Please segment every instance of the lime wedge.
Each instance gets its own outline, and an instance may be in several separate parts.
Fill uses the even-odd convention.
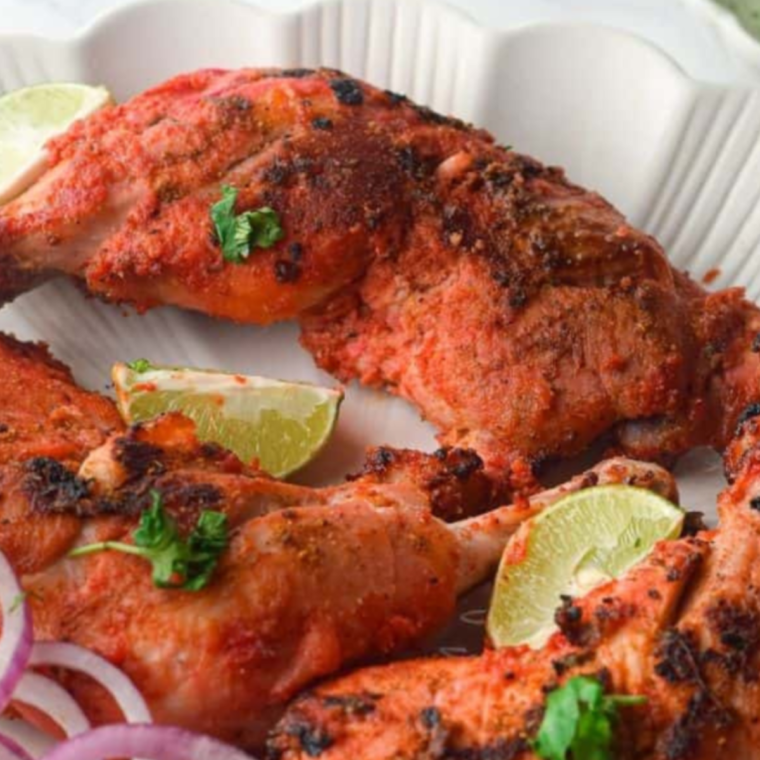
[[[90,114],[112,101],[110,94],[104,87],[94,87],[78,84],[59,83],[38,85],[14,91],[0,97],[0,204],[6,202],[22,192],[37,179],[46,166],[44,146],[48,139],[65,131],[74,121]]]
[[[596,587],[623,574],[647,555],[658,541],[679,537],[685,513],[669,501],[647,490],[623,485],[606,485],[587,489],[567,495],[522,526],[511,540],[504,553],[496,579],[487,621],[487,634],[495,647],[526,644],[539,649],[555,630],[554,615],[563,594],[580,598]]]
[[[129,364],[114,364],[112,375],[122,416],[129,423],[145,421],[167,412],[181,412],[196,423],[200,440],[215,442],[234,452],[244,463],[256,459],[263,470],[276,477],[284,477],[310,462],[328,441],[336,423],[343,391],[305,384],[203,370],[150,365],[145,359]]]

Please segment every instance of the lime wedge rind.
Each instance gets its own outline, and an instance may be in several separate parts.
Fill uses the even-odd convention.
[[[275,477],[286,477],[313,460],[326,445],[336,425],[343,396],[342,391],[301,383],[292,383],[260,377],[172,367],[154,367],[140,373],[122,364],[116,364],[112,373],[122,416],[130,423],[148,420],[167,412],[181,412],[195,421],[199,438],[204,441],[213,441],[231,450],[244,462],[257,461],[260,467]]]
[[[495,646],[529,645],[534,648],[540,648],[555,630],[554,615],[563,594],[580,597],[607,581],[620,576],[644,558],[659,540],[671,539],[680,535],[684,517],[683,511],[662,497],[647,490],[623,485],[608,485],[588,489],[568,495],[525,524],[514,538],[523,549],[516,558],[507,547],[498,571],[487,622],[488,637]]]

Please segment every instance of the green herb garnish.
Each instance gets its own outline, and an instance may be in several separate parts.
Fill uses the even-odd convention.
[[[595,678],[583,676],[572,677],[564,686],[551,692],[547,697],[545,714],[532,748],[538,756],[547,760],[612,760],[612,749],[615,724],[617,720],[619,707],[646,703],[646,698],[639,696],[605,695],[602,684]]]
[[[33,591],[22,591],[14,597],[9,608],[9,615],[20,609],[26,600],[31,598],[41,600],[43,596]]]
[[[140,358],[130,362],[127,362],[126,365],[129,369],[141,374],[150,370],[154,368],[150,360],[144,358]]]
[[[138,528],[133,533],[133,544],[115,541],[99,542],[74,549],[69,556],[76,557],[107,550],[119,551],[143,557],[153,564],[153,583],[160,588],[182,589],[194,591],[204,588],[208,583],[216,567],[219,557],[228,544],[228,523],[226,514],[208,510],[202,511],[195,527],[186,540],[180,536],[176,522],[164,509],[160,492],[153,490],[151,494],[152,505],[142,514]]]
[[[11,604],[9,608],[9,613],[13,613],[19,609],[25,601],[28,595],[28,593],[24,591],[16,595],[13,599]]]
[[[230,186],[222,186],[222,199],[211,207],[211,216],[224,259],[234,263],[242,263],[255,247],[269,248],[284,237],[278,214],[271,207],[262,207],[253,211],[246,211],[240,214],[234,212],[239,190]]]

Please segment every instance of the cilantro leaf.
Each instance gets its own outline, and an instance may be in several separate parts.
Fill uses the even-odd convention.
[[[242,263],[255,247],[269,248],[285,236],[278,215],[270,206],[235,214],[235,206],[239,191],[233,187],[224,185],[222,189],[222,199],[212,206],[210,212],[216,235],[221,247],[223,258],[233,263]]]
[[[153,369],[153,365],[149,360],[144,358],[140,358],[126,363],[126,366],[130,369],[140,374],[148,371]]]
[[[187,577],[184,588],[191,590],[197,590],[206,586],[214,571],[220,554],[228,547],[228,525],[227,516],[223,513],[206,510],[202,512],[195,528],[190,535],[188,541],[191,558],[188,568]]]
[[[578,676],[571,679],[563,686],[551,692],[547,697],[544,717],[537,736],[533,743],[533,748],[538,756],[547,760],[612,760],[612,750],[614,738],[614,729],[620,706],[641,704],[646,701],[646,697],[611,695],[604,695],[603,686],[596,678]]]
[[[202,511],[195,527],[185,541],[180,534],[176,522],[164,509],[160,492],[153,490],[151,494],[151,506],[142,513],[139,525],[132,535],[134,544],[112,541],[101,542],[80,547],[72,551],[69,556],[76,557],[107,550],[119,551],[140,556],[151,562],[153,583],[159,588],[178,589],[196,591],[205,587],[211,579],[221,554],[228,546],[228,522],[226,514],[208,510]]]

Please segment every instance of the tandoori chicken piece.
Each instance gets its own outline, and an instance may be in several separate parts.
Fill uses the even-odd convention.
[[[0,333],[0,366],[2,370],[2,387],[0,391],[0,466],[21,462],[36,456],[50,457],[74,467],[78,466],[91,450],[101,445],[111,434],[123,430],[124,424],[113,402],[97,393],[86,391],[77,386],[68,367],[53,358],[44,344],[19,341],[10,336]]]
[[[577,674],[598,677],[610,693],[646,696],[646,703],[625,709],[619,721],[615,759],[710,760],[723,757],[750,760],[760,757],[760,416],[745,420],[741,436],[731,445],[726,464],[731,485],[719,498],[720,528],[677,541],[661,542],[650,556],[622,578],[601,587],[582,599],[568,599],[556,612],[560,629],[540,651],[519,647],[487,651],[481,656],[408,661],[357,671],[325,685],[294,703],[269,740],[269,757],[276,760],[361,758],[365,760],[420,760],[431,758],[497,758],[520,760],[535,758],[531,746],[542,718],[547,693]]]
[[[110,440],[84,463],[80,472],[48,483],[36,470],[24,484],[24,491],[40,514],[78,514],[81,531],[66,549],[106,540],[129,541],[152,490],[160,493],[166,508],[186,531],[196,524],[201,509],[220,510],[229,516],[232,539],[209,586],[198,592],[159,589],[152,583],[150,567],[143,559],[110,551],[76,559],[65,556],[23,579],[33,610],[36,635],[45,639],[72,641],[95,650],[123,668],[140,688],[158,721],[202,730],[249,748],[259,746],[285,703],[316,679],[332,674],[351,663],[401,652],[443,627],[453,614],[457,596],[485,579],[494,569],[506,541],[523,520],[567,492],[598,482],[632,482],[674,495],[673,480],[661,468],[620,459],[607,462],[561,487],[487,514],[448,524],[431,514],[431,495],[411,479],[384,484],[361,478],[333,488],[311,489],[237,472],[239,463],[216,470],[220,453],[199,445],[185,418],[169,416]],[[72,688],[79,700],[102,716],[101,692],[75,679]]]
[[[181,415],[167,415],[151,423],[124,430],[111,402],[77,388],[67,370],[52,360],[43,348],[3,338],[0,343],[6,376],[14,380],[0,387],[0,417],[18,437],[18,453],[8,449],[0,466],[4,487],[0,507],[0,548],[21,573],[39,639],[72,641],[99,652],[130,674],[158,721],[203,730],[250,748],[260,743],[285,703],[313,681],[358,661],[397,653],[440,629],[452,616],[457,596],[492,573],[507,539],[525,519],[567,492],[599,482],[631,482],[676,498],[673,477],[656,466],[619,459],[605,462],[561,487],[475,517],[448,524],[434,515],[466,515],[488,485],[476,454],[445,450],[434,456],[381,448],[371,454],[365,474],[340,486],[317,489],[279,482],[243,464],[228,451],[197,441],[193,424]],[[146,559],[113,551],[71,558],[70,549],[105,540],[130,541],[155,492],[183,534],[194,528],[203,509],[225,512],[230,526],[230,541],[208,586],[199,592],[157,588]],[[65,680],[97,722],[116,718],[99,688],[79,677]]]
[[[21,487],[27,477],[28,463],[35,460],[56,461],[60,467],[77,468],[92,449],[104,443],[108,436],[123,429],[123,423],[113,403],[98,394],[85,391],[76,385],[68,368],[51,357],[44,344],[23,343],[0,332],[0,364],[3,374],[0,396],[0,535],[0,546],[13,560],[17,570],[24,572],[46,564],[59,555],[81,530],[78,521],[70,515],[43,517],[29,508]]]
[[[494,476],[580,451],[607,432],[626,453],[647,458],[674,456],[695,445],[726,446],[741,410],[754,399],[760,359],[752,350],[760,316],[737,289],[710,294],[669,266],[661,247],[597,195],[570,183],[562,172],[496,144],[488,134],[332,70],[206,70],[180,76],[129,101],[88,118],[49,145],[50,169],[34,187],[0,210],[0,294],[5,301],[60,271],[83,280],[91,293],[143,309],[169,303],[234,320],[263,324],[295,317],[302,321],[303,341],[321,367],[342,379],[383,387],[412,401],[440,431],[443,444],[477,450]],[[237,213],[269,206],[278,216],[285,236],[270,249],[254,249],[241,264],[225,260],[209,214],[226,184],[238,188]]]

